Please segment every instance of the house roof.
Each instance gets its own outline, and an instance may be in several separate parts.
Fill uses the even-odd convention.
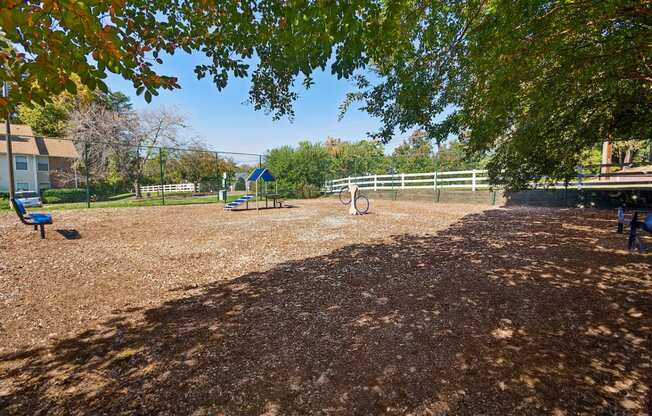
[[[248,174],[249,173],[243,172],[236,172],[234,176],[236,180],[241,179],[247,180]]]
[[[14,154],[60,157],[75,158],[79,156],[73,142],[69,140],[45,137],[35,136],[29,126],[20,124],[11,125],[12,150]],[[0,153],[7,153],[7,143],[5,134],[0,134]]]
[[[249,181],[257,181],[258,179],[262,179],[263,181],[268,182],[275,181],[275,178],[269,170],[265,168],[257,168],[252,171],[252,172],[247,179]]]
[[[31,128],[26,125],[11,125],[12,150],[14,154],[19,154],[38,155],[39,153]],[[7,144],[6,135],[0,133],[0,153],[7,153]]]

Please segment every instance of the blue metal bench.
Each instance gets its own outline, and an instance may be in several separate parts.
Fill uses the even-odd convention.
[[[45,237],[45,233],[44,226],[47,224],[52,224],[52,218],[50,214],[38,213],[28,213],[22,203],[18,200],[12,198],[11,203],[19,217],[22,223],[29,225],[33,225],[35,230],[40,229],[40,235],[43,240]]]
[[[645,219],[646,220],[640,221],[638,219],[638,212],[634,212],[630,224],[630,230],[628,246],[629,250],[637,250],[640,252],[644,252],[648,250],[639,235],[641,229],[642,230],[652,234],[652,213],[648,214]]]

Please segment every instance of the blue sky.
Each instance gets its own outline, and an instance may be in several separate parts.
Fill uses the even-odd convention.
[[[299,98],[295,103],[295,117],[292,123],[286,119],[276,121],[262,111],[256,111],[246,103],[249,81],[232,77],[226,90],[218,91],[210,79],[197,80],[193,70],[195,65],[203,61],[199,55],[178,54],[170,58],[159,68],[160,73],[178,77],[181,90],[163,91],[148,105],[141,96],[136,96],[132,85],[116,75],[109,75],[108,84],[112,90],[121,91],[131,97],[136,109],[154,108],[158,106],[176,107],[186,116],[194,134],[202,138],[212,150],[261,153],[268,149],[286,144],[294,145],[303,140],[322,141],[331,136],[353,141],[364,139],[367,132],[373,131],[380,125],[377,120],[354,108],[350,109],[342,121],[338,121],[338,107],[352,86],[349,80],[338,80],[328,70],[314,74],[315,84],[307,91],[298,83]],[[401,142],[398,138],[386,146],[388,152]]]

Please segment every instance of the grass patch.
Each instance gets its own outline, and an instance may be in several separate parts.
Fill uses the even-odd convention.
[[[135,198],[133,192],[114,196],[104,201],[90,202],[90,208],[123,208],[153,206],[163,206],[163,199],[159,197],[146,197],[139,199]],[[165,199],[165,205],[213,204],[224,205],[222,201],[217,202],[217,196],[213,194],[201,196],[186,196],[189,194],[166,194]],[[47,211],[52,211],[76,209],[87,209],[87,202],[72,202],[70,203],[44,204],[42,208],[33,208],[29,210],[36,211],[40,210]],[[9,204],[7,199],[0,198],[0,210],[9,210]],[[237,199],[242,195],[229,195],[226,202],[230,202]],[[252,198],[249,202],[254,202],[256,198]]]
[[[144,198],[138,199],[133,196],[117,200],[109,200],[105,201],[91,202],[90,208],[122,208],[152,206],[163,206],[163,199],[158,197],[152,198]],[[222,201],[217,201],[217,195],[197,196],[165,196],[165,205],[180,205],[203,204],[214,204],[223,205]],[[57,211],[55,210],[84,209],[87,207],[86,202],[78,202],[74,203],[45,204],[42,210]],[[228,196],[228,202],[236,200],[239,196]]]

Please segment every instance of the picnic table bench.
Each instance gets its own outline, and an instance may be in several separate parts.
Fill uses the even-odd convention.
[[[263,195],[265,199],[265,208],[268,208],[268,202],[271,198],[272,202],[272,208],[276,208],[278,204],[278,208],[282,208],[282,204],[283,202],[280,195],[278,194],[272,193],[268,193]]]

